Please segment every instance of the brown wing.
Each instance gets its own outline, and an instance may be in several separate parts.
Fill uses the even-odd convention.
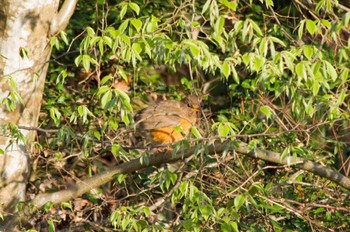
[[[184,103],[172,100],[164,101],[156,105],[147,107],[139,112],[135,117],[137,127],[144,130],[149,130],[178,125],[181,119],[185,119],[192,123],[194,123],[192,119],[189,118],[189,109]]]

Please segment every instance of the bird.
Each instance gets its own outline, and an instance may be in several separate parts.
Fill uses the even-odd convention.
[[[158,103],[147,107],[139,111],[135,116],[136,132],[146,139],[146,141],[156,144],[168,144],[182,140],[189,134],[191,127],[195,125],[197,121],[197,114],[200,110],[200,100],[197,96],[189,95],[181,101],[173,100],[163,100]]]

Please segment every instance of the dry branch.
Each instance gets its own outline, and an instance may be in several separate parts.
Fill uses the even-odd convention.
[[[175,162],[190,156],[195,152],[196,147],[191,147],[185,151],[180,150],[181,155],[174,156],[170,150],[164,153],[160,153],[150,156],[147,163],[142,163],[140,158],[135,159],[117,166],[109,170],[96,175],[85,180],[67,189],[53,193],[46,193],[37,195],[30,203],[36,207],[40,207],[49,202],[56,204],[67,201],[77,197],[114,179],[114,175],[131,173],[149,166],[155,166],[167,163]],[[330,168],[322,165],[316,162],[305,160],[301,158],[291,157],[287,157],[281,161],[281,155],[278,153],[261,149],[255,149],[249,152],[247,143],[240,142],[238,146],[234,146],[233,141],[226,141],[222,143],[216,140],[216,142],[208,146],[209,153],[221,153],[228,148],[237,152],[254,158],[272,162],[278,164],[287,165],[308,171],[330,180],[339,185],[349,190],[350,190],[350,179]]]

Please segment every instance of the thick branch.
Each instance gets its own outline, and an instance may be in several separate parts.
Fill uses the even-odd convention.
[[[261,149],[256,149],[253,151],[248,152],[248,145],[244,143],[240,143],[239,147],[235,149],[237,152],[242,153],[251,157],[267,161],[278,164],[289,165],[293,167],[311,172],[316,175],[323,177],[330,180],[335,183],[349,190],[350,190],[350,179],[346,177],[340,173],[328,167],[322,165],[316,162],[311,161],[300,158],[294,157],[287,157],[281,161],[281,155],[278,153]]]
[[[56,204],[70,200],[83,194],[94,188],[98,187],[108,182],[113,180],[113,176],[117,174],[124,174],[131,173],[149,166],[155,166],[166,163],[178,161],[179,160],[191,156],[197,148],[193,147],[184,151],[180,149],[177,156],[174,156],[171,151],[150,156],[147,163],[142,163],[140,159],[135,159],[117,166],[109,170],[96,175],[81,182],[68,189],[54,193],[49,193],[39,194],[31,203],[37,207],[40,207],[49,202]],[[236,148],[230,140],[223,143],[218,141],[208,147],[209,153],[220,153],[229,147],[231,149],[254,158],[263,160],[279,164],[288,165],[314,173],[316,175],[326,178],[347,189],[350,190],[350,179],[349,179],[338,172],[315,162],[306,160],[299,158],[288,157],[282,160],[280,154],[275,152],[258,149],[248,152],[248,144],[241,142]]]
[[[52,21],[50,29],[50,34],[53,35],[65,29],[67,26],[71,17],[73,14],[78,0],[65,0],[60,10],[53,20]]]

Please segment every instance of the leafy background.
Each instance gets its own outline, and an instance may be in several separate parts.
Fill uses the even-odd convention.
[[[163,99],[180,99],[191,93],[203,97],[203,108],[196,132],[187,141],[198,145],[199,153],[184,162],[141,170],[129,175],[118,175],[113,183],[106,184],[74,200],[58,206],[48,205],[32,219],[33,229],[54,231],[61,229],[104,231],[109,229],[137,231],[146,230],[235,231],[345,231],[349,224],[349,200],[345,190],[331,182],[301,170],[249,158],[228,150],[220,154],[207,154],[204,143],[220,136],[234,140],[239,139],[249,143],[250,149],[261,148],[281,153],[282,158],[296,156],[328,165],[348,175],[350,171],[347,146],[349,139],[348,79],[349,75],[349,32],[350,6],[347,1],[314,0],[304,1],[241,0],[173,1],[80,1],[68,29],[50,40],[54,50],[46,85],[39,126],[45,130],[39,132],[36,152],[32,155],[33,169],[28,194],[64,189],[71,184],[136,157],[152,155],[151,149],[129,149],[144,143],[142,139],[135,137],[133,116],[140,108]],[[187,146],[185,141],[176,146]]]

